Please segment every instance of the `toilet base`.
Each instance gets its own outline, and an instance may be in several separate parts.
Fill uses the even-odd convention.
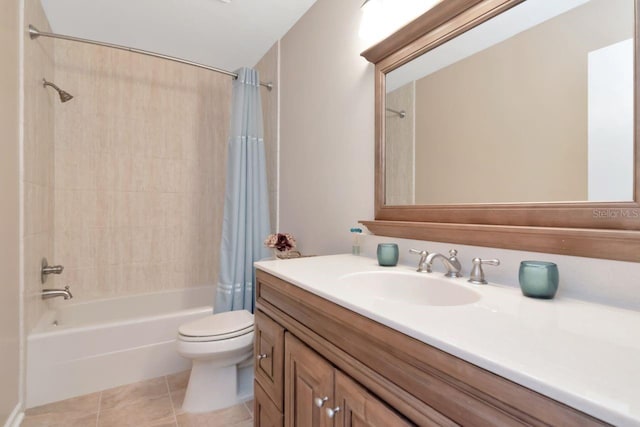
[[[237,363],[230,366],[223,366],[217,361],[194,359],[188,385],[182,407],[185,412],[192,413],[198,413],[214,411],[232,406],[251,398],[251,394],[248,394],[243,386],[240,391],[238,386],[247,383],[246,376],[254,374],[252,368],[238,368]]]

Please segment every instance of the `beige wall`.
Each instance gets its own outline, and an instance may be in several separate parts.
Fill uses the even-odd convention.
[[[351,241],[348,230],[360,220],[373,217],[373,105],[374,101],[373,80],[373,66],[361,57],[360,52],[367,46],[357,35],[361,16],[360,1],[318,0],[281,40],[281,109],[280,172],[280,231],[293,233],[297,237],[300,248],[304,253],[321,254],[350,251]]]
[[[46,257],[51,264],[57,262],[54,254],[53,239],[54,205],[53,191],[54,183],[54,114],[59,105],[56,92],[52,89],[42,87],[42,78],[56,82],[53,63],[54,43],[52,39],[41,38],[34,40],[26,38],[24,49],[24,176],[24,280],[25,328],[25,333],[29,333],[48,306],[40,297],[43,286],[40,279],[41,258]],[[45,16],[39,0],[25,1],[25,21],[31,23],[43,31],[50,31],[49,24]],[[46,286],[55,287],[56,279],[49,279]]]
[[[595,0],[428,76],[416,82],[416,116],[424,119],[416,121],[416,202],[420,204],[495,202],[557,201],[587,201],[587,77],[589,52],[631,37],[633,33],[633,2],[626,0]],[[454,185],[433,185],[444,180]],[[607,21],[611,23],[606,31],[600,31]]]
[[[19,8],[21,4],[18,0],[1,0],[0,5],[0,42],[2,46],[2,60],[0,66],[0,127],[2,131],[2,142],[0,146],[0,182],[2,187],[0,193],[0,269],[2,273],[0,284],[2,295],[0,306],[0,376],[2,379],[0,389],[0,424],[4,424],[19,403],[20,346],[19,275],[19,117]]]
[[[277,194],[278,190],[277,181],[278,141],[278,100],[279,94],[278,71],[279,46],[277,42],[270,49],[261,59],[255,67],[258,71],[262,82],[271,82],[274,87],[270,90],[261,85],[261,95],[263,114],[264,138],[269,198],[270,215],[272,232],[277,232]]]
[[[55,137],[55,262],[66,265],[62,283],[69,283],[76,299],[81,300],[215,284],[217,280],[225,179],[226,147],[230,117],[231,79],[223,75],[171,62],[104,48],[56,40],[56,81],[64,89],[74,95],[74,99],[64,104],[56,103]]]

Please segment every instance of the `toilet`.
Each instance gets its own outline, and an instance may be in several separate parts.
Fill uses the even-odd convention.
[[[187,412],[196,413],[213,411],[235,405],[252,397],[253,367],[254,315],[245,310],[240,310],[215,314],[181,325],[178,331],[177,348],[179,355],[192,360],[192,368],[182,408]]]

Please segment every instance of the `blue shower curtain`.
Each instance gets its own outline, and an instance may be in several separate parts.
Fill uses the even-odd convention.
[[[222,235],[220,251],[220,269],[214,309],[214,313],[245,309],[253,312],[255,299],[254,294],[255,272],[253,262],[269,256],[270,252],[262,243],[270,232],[270,225],[261,103],[258,71],[244,67],[237,71],[238,77],[233,83],[231,125],[228,143],[228,154]]]

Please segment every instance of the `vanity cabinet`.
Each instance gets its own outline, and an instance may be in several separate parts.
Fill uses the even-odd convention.
[[[255,425],[314,426],[401,426],[405,425],[444,426],[462,425],[477,426],[557,425],[568,426],[593,426],[606,424],[586,414],[469,363],[336,304],[258,269],[256,295],[256,357],[260,357],[256,364]],[[327,416],[326,409],[340,407],[333,418]],[[282,420],[280,424],[269,424],[261,419],[268,419]],[[315,399],[325,399],[319,409]],[[266,408],[276,409],[274,417]]]
[[[270,396],[277,409],[283,412],[283,396],[284,384],[283,380],[284,342],[284,328],[259,311],[255,311],[255,328],[254,353],[256,357],[255,364],[255,379],[261,386],[267,395]]]
[[[327,361],[288,332],[285,339],[285,426],[333,427],[352,426],[408,426],[412,425],[378,399],[334,367]]]
[[[258,381],[254,381],[254,425],[257,427],[282,427],[284,418],[282,413],[275,405],[264,390]]]
[[[333,393],[334,381],[334,374],[333,367],[323,358],[303,344],[287,332],[285,342],[285,426],[331,427],[333,420],[326,416],[324,408],[334,405]],[[319,399],[317,405],[315,399]]]

